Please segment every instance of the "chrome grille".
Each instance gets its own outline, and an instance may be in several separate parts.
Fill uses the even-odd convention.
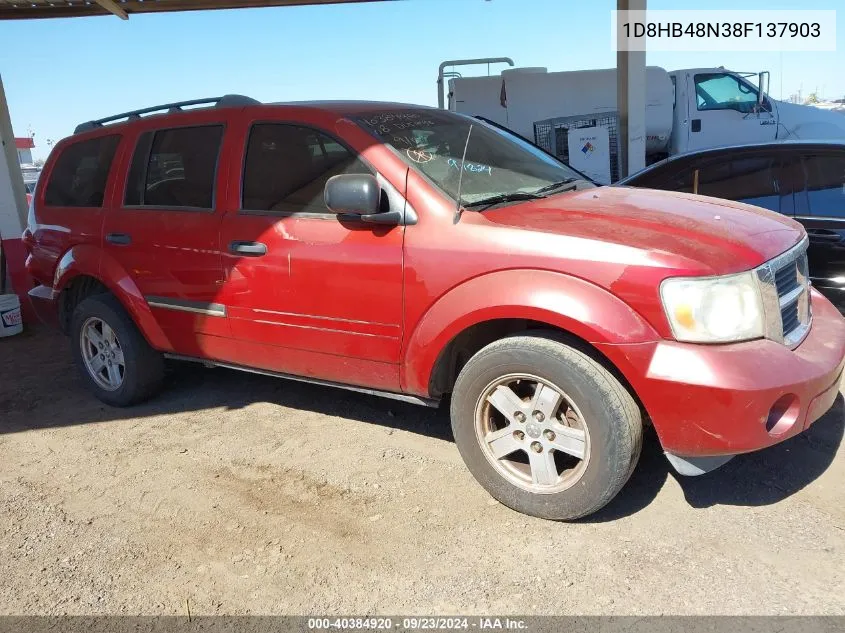
[[[766,322],[767,338],[779,341],[790,346],[794,346],[801,342],[809,330],[811,322],[811,311],[806,250],[809,242],[806,237],[800,243],[788,251],[759,267],[757,273],[761,286]]]

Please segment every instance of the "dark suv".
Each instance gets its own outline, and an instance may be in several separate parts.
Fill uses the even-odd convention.
[[[809,239],[808,257],[811,282],[841,311],[845,313],[845,145],[837,142],[783,141],[768,143],[709,149],[670,157],[616,184],[693,193],[743,202],[775,211],[793,218],[805,226]]]
[[[559,519],[584,516],[603,506],[623,487],[638,461],[644,421],[653,424],[668,459],[683,474],[701,474],[744,452],[760,449],[800,433],[830,408],[837,394],[845,355],[845,320],[807,282],[806,233],[796,221],[760,208],[689,195],[614,187],[599,188],[537,148],[470,117],[418,106],[365,102],[262,104],[243,97],[230,96],[199,103],[167,105],[85,124],[54,148],[37,187],[24,240],[30,251],[27,266],[36,283],[29,295],[40,314],[70,334],[72,352],[88,386],[109,405],[127,406],[155,394],[163,379],[164,358],[181,359],[325,384],[433,406],[449,395],[455,444],[477,480],[503,504],[537,516]]]

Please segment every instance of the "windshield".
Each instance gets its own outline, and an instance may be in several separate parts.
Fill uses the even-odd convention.
[[[480,121],[445,111],[409,108],[369,113],[357,117],[357,122],[384,143],[394,148],[405,162],[431,180],[452,198],[457,200],[463,153],[466,146],[460,195],[461,202],[468,205],[489,199],[514,194],[553,194],[554,185],[577,182],[590,186],[583,176],[531,144],[499,131]]]
[[[748,113],[754,110],[758,102],[758,94],[756,89],[735,75],[726,73],[695,74],[695,86],[698,111],[710,110],[733,109],[743,113]]]

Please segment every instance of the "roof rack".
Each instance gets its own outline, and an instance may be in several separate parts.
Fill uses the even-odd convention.
[[[230,94],[219,97],[199,99],[170,103],[122,113],[97,120],[88,121],[78,125],[74,131],[74,135],[101,127],[105,124],[122,119],[130,121],[140,119],[142,115],[162,111],[173,113],[182,111],[183,107],[208,104],[213,104],[212,107],[242,107],[252,105],[260,105],[259,101],[246,96],[234,94]]]

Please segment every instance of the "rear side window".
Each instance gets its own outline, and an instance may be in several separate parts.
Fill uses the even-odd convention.
[[[249,136],[243,177],[242,206],[244,210],[286,213],[308,212],[315,213],[329,213],[324,201],[324,186],[330,177],[344,173],[365,174],[373,173],[357,156],[338,142],[325,134],[314,129],[292,125],[268,123],[254,125]]]
[[[104,198],[106,184],[111,166],[120,137],[115,135],[111,135],[72,144],[66,147],[58,158],[50,176],[45,193],[45,204],[49,206],[66,207],[102,207]]]
[[[218,158],[224,131],[223,125],[213,125],[163,130],[142,134],[136,146],[128,176],[125,200],[126,206],[146,206],[208,210],[213,208]]]
[[[806,196],[796,194],[797,208],[796,213],[810,216],[845,218],[845,155],[832,153],[804,157],[804,165],[806,177]]]

